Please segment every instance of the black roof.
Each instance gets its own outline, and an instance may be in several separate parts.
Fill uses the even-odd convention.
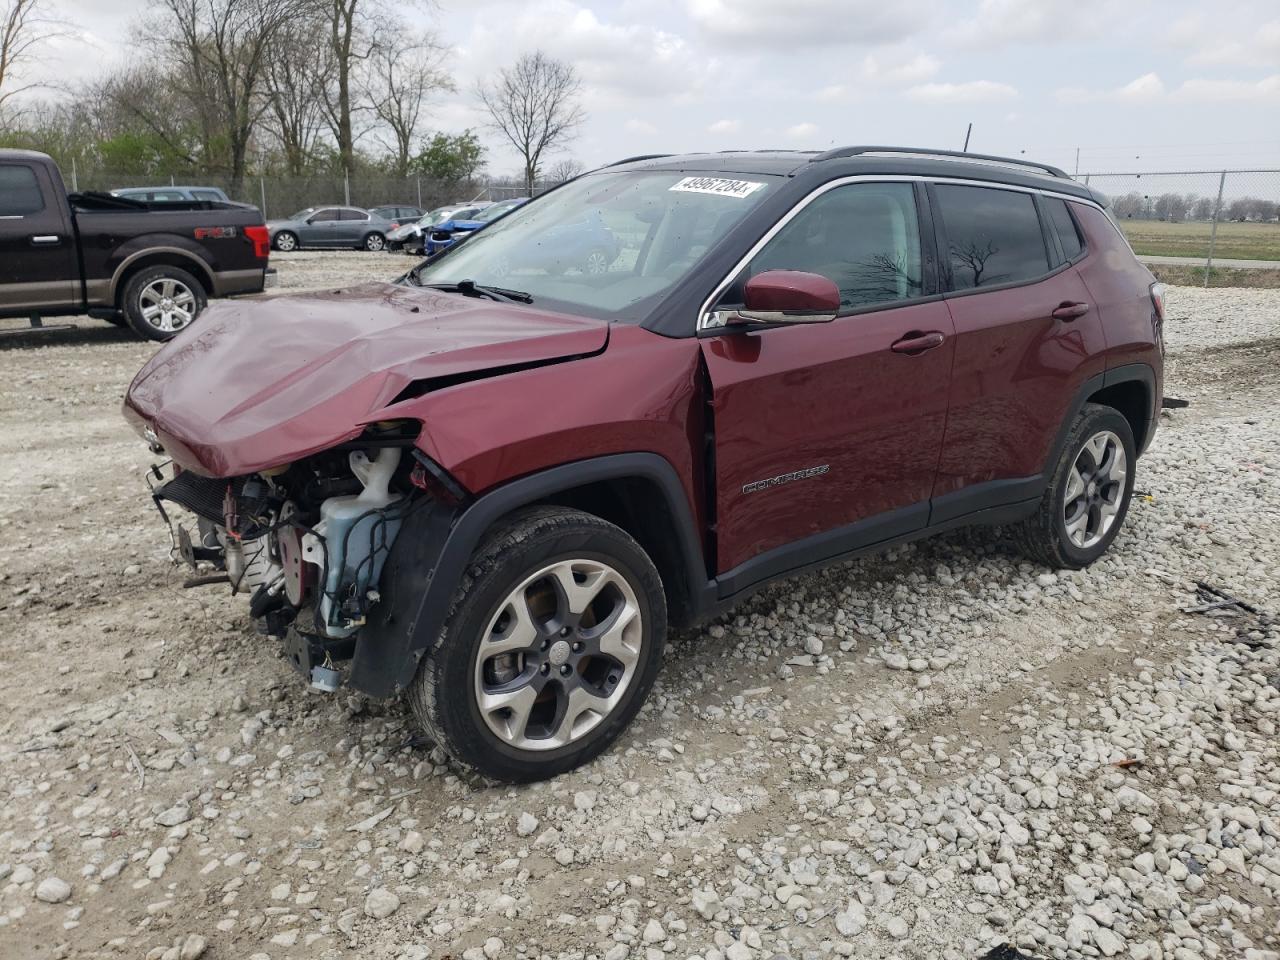
[[[619,161],[610,167],[729,174],[792,176],[820,171],[823,177],[874,174],[960,178],[1046,189],[1094,200],[1105,204],[1105,198],[1087,186],[1072,179],[1058,168],[1021,159],[939,150],[885,146],[853,146],[820,152],[779,150],[739,151],[677,155],[649,155]]]

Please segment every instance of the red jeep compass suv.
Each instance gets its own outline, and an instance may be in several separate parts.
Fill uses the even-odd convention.
[[[1162,293],[1108,217],[1104,198],[1054,168],[1000,158],[860,146],[821,153],[765,152],[634,158],[584,175],[539,197],[393,282],[214,307],[146,364],[129,389],[124,412],[173,467],[155,471],[155,503],[195,513],[195,527],[171,526],[176,553],[224,568],[265,632],[281,637],[288,658],[316,687],[408,696],[417,720],[445,751],[499,780],[538,780],[584,763],[618,737],[651,689],[668,627],[706,618],[771,578],[969,523],[1015,524],[1028,555],[1053,567],[1084,567],[1106,550],[1126,517],[1138,457],[1151,440],[1161,399]],[[612,257],[594,270],[582,250],[606,240]]]

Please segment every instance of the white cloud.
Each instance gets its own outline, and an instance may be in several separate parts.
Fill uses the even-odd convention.
[[[710,124],[707,128],[707,132],[716,135],[720,135],[737,133],[742,126],[738,120],[726,119],[722,119]]]
[[[657,127],[647,121],[636,118],[630,118],[625,122],[624,127],[629,132],[647,135],[652,135],[657,133]]]
[[[1280,74],[1274,74],[1257,81],[1188,79],[1173,92],[1172,97],[1179,100],[1215,103],[1234,102],[1280,102]]]
[[[812,137],[820,130],[816,124],[809,122],[801,122],[787,128],[784,132],[787,137],[793,139],[807,139]]]
[[[1280,63],[1280,17],[1260,23],[1251,23],[1248,18],[1219,15],[1209,17],[1196,11],[1175,21],[1163,35],[1164,43],[1181,50],[1187,63],[1199,66],[1274,66]]]
[[[971,19],[961,21],[950,33],[964,46],[996,47],[1029,42],[1057,43],[1069,39],[1095,36],[1104,24],[1116,25],[1122,6],[1109,0],[982,0],[975,15]]]
[[[471,69],[483,76],[491,73],[495,64],[507,64],[522,52],[538,50],[572,63],[579,72],[588,96],[660,97],[683,96],[698,88],[716,65],[716,59],[693,52],[683,37],[652,24],[633,22],[622,25],[603,21],[595,11],[570,0],[532,0],[512,7],[499,6],[478,19],[467,53]]]
[[[689,17],[705,32],[717,38],[777,49],[780,43],[805,46],[868,45],[896,42],[923,30],[929,22],[928,14],[932,4],[927,0],[899,0],[891,4],[878,0],[736,0],[687,0]]]
[[[935,76],[941,67],[941,61],[930,55],[922,53],[911,55],[899,53],[869,53],[863,60],[861,70],[863,79],[869,82],[892,86],[903,86],[922,83]]]
[[[1008,84],[985,80],[957,83],[930,83],[913,86],[905,91],[905,97],[922,102],[943,103],[977,103],[1012,99],[1017,96],[1017,90]]]
[[[1080,87],[1064,87],[1055,91],[1055,96],[1061,103],[1084,103],[1102,101],[1112,101],[1136,103],[1149,102],[1161,98],[1165,92],[1165,85],[1159,75],[1153,72],[1143,75],[1118,88],[1100,90]]]

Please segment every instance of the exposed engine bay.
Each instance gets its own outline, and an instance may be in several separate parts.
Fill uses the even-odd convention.
[[[316,688],[335,690],[342,678],[334,661],[350,659],[357,634],[380,597],[378,585],[384,563],[408,514],[429,502],[433,491],[448,496],[412,444],[414,434],[406,424],[386,423],[370,428],[358,439],[300,461],[248,476],[214,479],[170,465],[152,468],[152,495],[171,532],[174,559],[203,572],[222,571],[233,593],[248,593],[250,612],[262,633],[285,639],[285,654]],[[166,505],[177,505],[195,516],[194,525],[169,515]]]

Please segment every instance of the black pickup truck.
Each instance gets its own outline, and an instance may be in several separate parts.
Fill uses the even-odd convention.
[[[43,317],[88,314],[131,326],[140,336],[167,341],[195,320],[209,298],[260,292],[264,286],[270,239],[261,213],[252,206],[226,202],[147,203],[93,193],[67,195],[57,164],[42,153],[0,149],[0,317],[29,317],[36,326]]]

